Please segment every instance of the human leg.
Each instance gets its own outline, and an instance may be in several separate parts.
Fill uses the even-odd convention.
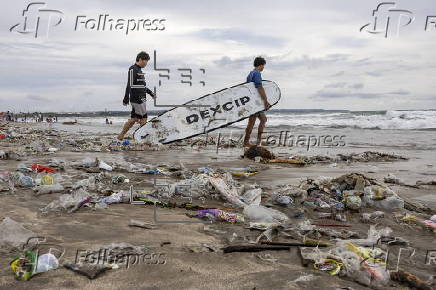
[[[250,116],[248,120],[248,123],[246,128],[245,131],[244,146],[250,146],[250,144],[249,142],[252,131],[253,128],[256,120],[256,116]]]
[[[137,118],[130,118],[130,119],[126,121],[124,125],[122,130],[117,137],[117,139],[121,141],[124,137],[125,135],[128,131],[138,120]]]
[[[267,117],[266,116],[263,112],[259,114],[258,117],[260,121],[258,128],[257,142],[256,143],[257,145],[261,145],[263,130],[264,132],[265,125],[267,121]]]
[[[147,122],[147,117],[139,119],[139,121],[138,121],[141,126],[145,125]]]

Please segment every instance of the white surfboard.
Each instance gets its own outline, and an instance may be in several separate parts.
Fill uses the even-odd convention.
[[[134,138],[139,142],[146,142],[166,144],[189,138],[228,126],[233,123],[241,121],[258,112],[266,110],[257,89],[255,87],[253,82],[249,83],[244,83],[227,88],[221,90],[190,101],[180,106],[171,109],[152,119],[134,132]],[[266,93],[268,101],[271,105],[277,104],[281,96],[280,90],[275,82],[264,80],[262,83]]]

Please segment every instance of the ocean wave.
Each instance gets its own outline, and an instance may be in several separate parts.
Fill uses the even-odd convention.
[[[267,127],[284,127],[288,126],[293,127],[315,127],[338,128],[375,129],[373,130],[436,130],[436,111],[386,111],[383,115],[378,112],[361,112],[327,113],[294,114],[290,113],[284,114],[268,114]],[[234,125],[234,127],[245,127],[245,121]]]
[[[346,112],[340,113],[334,112],[330,112],[289,113],[273,113],[267,115],[268,119],[267,126],[270,128],[285,127],[332,128],[339,129],[344,128],[382,130],[425,130],[432,131],[436,130],[436,111],[395,111],[377,112]],[[105,118],[101,117],[82,117],[82,118],[59,118],[59,122],[68,121],[73,121],[76,119],[83,125],[90,125],[105,126]],[[118,117],[109,117],[109,120],[115,125],[122,125],[129,117]],[[245,128],[247,121],[242,121],[232,125],[231,128]]]

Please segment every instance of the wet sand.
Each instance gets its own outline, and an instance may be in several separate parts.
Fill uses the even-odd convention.
[[[189,246],[203,243],[221,246],[228,244],[227,239],[235,233],[238,237],[253,240],[262,232],[246,229],[244,225],[221,223],[206,224],[206,228],[224,231],[226,234],[216,234],[204,229],[205,225],[201,223],[161,223],[154,230],[127,226],[131,219],[153,222],[154,207],[150,205],[110,204],[106,209],[92,209],[84,207],[72,214],[64,212],[43,214],[40,209],[59,197],[61,192],[36,196],[32,189],[16,187],[16,193],[0,192],[0,218],[9,217],[36,233],[65,248],[64,261],[73,261],[78,249],[90,249],[116,242],[126,242],[135,245],[144,245],[156,253],[164,253],[166,261],[164,265],[132,265],[127,269],[109,270],[93,281],[62,267],[36,276],[26,282],[16,281],[8,265],[15,253],[1,253],[0,289],[127,289],[292,289],[333,289],[348,287],[359,289],[367,288],[348,279],[335,276],[303,266],[297,248],[292,248],[288,251],[265,251],[279,260],[274,263],[267,263],[256,256],[260,253],[250,253],[190,252]],[[302,180],[324,176],[336,177],[353,172],[358,172],[381,181],[390,172],[408,184],[414,184],[418,180],[436,179],[436,162],[422,157],[423,152],[369,147],[335,149],[333,153],[376,151],[395,153],[411,159],[391,162],[363,162],[314,164],[302,167],[286,165],[256,163],[252,160],[239,158],[243,153],[243,148],[223,148],[217,152],[214,144],[205,147],[189,146],[170,146],[160,150],[148,148],[141,151],[126,150],[105,152],[72,152],[72,146],[59,147],[60,139],[78,139],[83,138],[108,144],[112,136],[109,131],[98,134],[87,132],[80,135],[71,132],[60,138],[55,131],[53,139],[46,136],[36,137],[62,149],[58,152],[30,154],[18,160],[0,160],[0,171],[14,171],[20,163],[30,164],[34,163],[45,164],[52,158],[74,161],[97,157],[108,163],[122,161],[153,165],[182,163],[188,170],[203,167],[226,171],[254,165],[260,173],[250,177],[237,179],[243,184],[258,184],[263,190],[264,200],[280,185],[289,184],[298,185]],[[392,228],[394,236],[398,236],[410,241],[416,252],[413,262],[403,260],[400,267],[417,275],[425,280],[436,273],[436,265],[424,265],[426,250],[436,249],[436,235],[413,224],[407,226],[394,220],[394,212],[387,212],[381,224]],[[400,197],[413,202],[421,202],[436,212],[435,185],[424,185],[417,188],[399,185],[389,185]],[[127,190],[131,184],[137,189],[152,189],[155,176],[151,175],[112,171],[111,176],[121,172],[130,179],[129,183],[112,185],[113,190]],[[177,208],[158,208],[159,218],[163,220],[193,220],[185,215],[188,210]],[[352,225],[352,230],[365,237],[370,225],[359,222],[359,214],[347,213],[348,224]],[[73,176],[73,182],[94,174],[68,166],[60,175]],[[18,144],[23,147],[23,140],[0,140],[0,150],[16,150]],[[206,200],[205,205],[225,206],[222,201]],[[279,206],[273,207],[288,214],[292,211]],[[394,283],[384,289],[397,288],[399,284]],[[315,217],[308,211],[303,219]],[[283,152],[283,148],[271,148],[275,152]],[[375,210],[365,208],[360,212],[371,212]],[[290,218],[296,222],[301,219]],[[162,245],[163,241],[171,244]],[[193,203],[202,204],[199,200]]]

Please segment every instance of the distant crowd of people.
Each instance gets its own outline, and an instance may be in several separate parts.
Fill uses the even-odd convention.
[[[45,117],[43,113],[34,112],[36,113],[15,113],[8,111],[6,112],[0,112],[0,119],[5,121],[12,122],[44,122],[51,123],[58,122],[58,117],[55,115],[46,115]]]

